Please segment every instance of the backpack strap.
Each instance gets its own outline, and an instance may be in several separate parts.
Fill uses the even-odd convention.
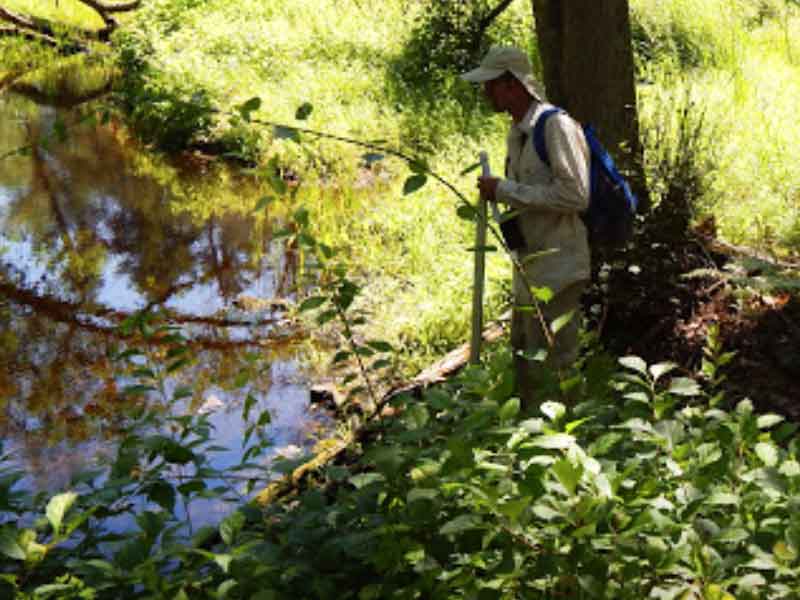
[[[550,165],[545,140],[545,126],[548,119],[553,115],[564,111],[556,106],[543,111],[537,119],[534,125],[532,135],[532,139],[534,147],[541,161],[549,167]]]

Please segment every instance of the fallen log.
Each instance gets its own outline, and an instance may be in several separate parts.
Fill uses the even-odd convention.
[[[420,373],[410,381],[387,391],[369,412],[351,417],[349,433],[343,436],[324,439],[315,446],[316,453],[314,457],[282,478],[271,483],[254,497],[254,502],[263,507],[290,494],[298,488],[306,476],[332,462],[354,442],[358,440],[366,425],[374,419],[381,419],[381,411],[390,401],[403,394],[420,396],[422,391],[430,386],[443,381],[466,365],[470,354],[470,344],[466,342]],[[488,343],[496,342],[505,332],[510,313],[506,313],[497,321],[488,325],[483,331],[483,340]],[[342,397],[345,395],[327,385],[325,391]]]

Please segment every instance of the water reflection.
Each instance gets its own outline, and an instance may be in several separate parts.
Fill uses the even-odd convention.
[[[243,424],[238,412],[247,393],[275,414],[269,434],[275,445],[306,445],[319,420],[307,414],[308,395],[302,375],[293,360],[294,325],[286,320],[281,304],[270,300],[285,293],[294,260],[271,237],[271,222],[250,212],[259,194],[250,183],[231,181],[224,170],[188,178],[136,149],[114,125],[74,125],[79,115],[37,105],[18,97],[0,97],[0,155],[14,148],[32,144],[32,152],[0,161],[0,432],[39,487],[57,487],[91,458],[110,451],[114,444],[115,422],[127,401],[120,393],[120,376],[132,370],[111,358],[122,349],[140,344],[151,361],[167,360],[157,341],[119,335],[118,324],[134,312],[146,308],[159,311],[188,337],[193,359],[168,377],[167,387],[188,386],[193,391],[188,406],[193,411],[218,401],[212,421],[232,450],[221,458],[223,464],[236,460]],[[253,365],[255,355],[259,366],[242,382],[243,365]],[[66,127],[70,132],[64,141],[47,141]]]

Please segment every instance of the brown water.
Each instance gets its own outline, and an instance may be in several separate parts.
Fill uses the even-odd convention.
[[[66,485],[74,473],[113,453],[118,441],[115,431],[126,408],[139,402],[164,402],[180,387],[190,390],[191,396],[170,410],[211,412],[215,442],[230,449],[215,458],[217,468],[237,463],[241,457],[242,405],[248,394],[257,399],[252,415],[269,409],[273,421],[262,433],[273,443],[263,460],[309,447],[325,419],[309,411],[308,387],[297,357],[295,341],[303,336],[271,299],[287,297],[294,281],[293,256],[270,234],[275,223],[251,212],[260,194],[255,186],[197,159],[177,169],[132,144],[115,124],[74,124],[75,114],[7,95],[0,97],[0,154],[32,143],[35,150],[0,160],[0,432],[14,464],[25,469],[30,487],[54,491]],[[162,379],[160,391],[131,399],[120,391],[140,381],[133,372],[137,364],[167,364],[166,343],[121,334],[118,324],[145,307],[159,313],[186,336],[192,361]],[[144,355],[131,363],[113,359],[121,350],[138,347]],[[39,145],[63,124],[69,128],[68,138]]]

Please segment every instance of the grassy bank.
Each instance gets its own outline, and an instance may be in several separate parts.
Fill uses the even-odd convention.
[[[459,48],[457,38],[466,36],[468,17],[454,17],[458,30],[443,33],[432,49],[422,44],[432,33],[419,25],[431,9],[418,0],[385,2],[379,18],[356,0],[276,2],[205,0],[154,0],[130,16],[113,41],[123,71],[115,97],[140,136],[171,152],[193,144],[230,153],[259,165],[272,164],[299,177],[299,190],[283,203],[309,208],[320,239],[345,249],[365,285],[363,300],[377,318],[375,335],[405,348],[410,372],[466,336],[470,294],[472,225],[455,217],[456,197],[434,182],[405,197],[401,188],[410,171],[402,161],[389,159],[366,166],[361,147],[305,136],[299,144],[242,118],[236,107],[256,95],[263,101],[252,117],[385,143],[421,157],[469,197],[474,197],[474,175],[459,176],[481,148],[489,149],[496,171],[502,165],[504,118],[488,114],[474,90],[440,67],[472,61]],[[799,136],[793,114],[800,74],[793,40],[800,24],[797,10],[784,1],[633,0],[632,8],[642,126],[650,187],[658,198],[673,177],[679,181],[698,218],[714,214],[721,237],[784,254],[796,251],[800,236],[800,166],[792,158],[792,141]],[[486,34],[492,41],[521,44],[534,52],[529,3],[517,1]],[[15,0],[6,6],[92,28],[91,16],[65,0],[59,6]],[[498,315],[506,300],[508,264],[493,254],[489,260],[488,316]],[[307,120],[296,121],[296,110],[306,102],[314,106]],[[686,159],[687,142],[694,152]]]

